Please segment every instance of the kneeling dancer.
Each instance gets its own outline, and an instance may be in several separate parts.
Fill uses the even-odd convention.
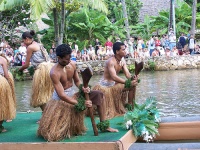
[[[104,123],[103,111],[102,107],[103,95],[100,91],[92,91],[90,94],[90,99],[93,99],[93,101],[87,100],[85,101],[81,100],[81,93],[74,94],[74,93],[71,87],[73,86],[73,79],[75,84],[75,85],[85,92],[89,92],[90,88],[82,88],[77,71],[76,70],[76,65],[74,61],[70,62],[71,54],[72,50],[68,45],[62,44],[56,48],[56,54],[58,58],[58,62],[51,70],[50,74],[55,90],[53,94],[52,100],[48,102],[46,107],[41,118],[38,131],[38,135],[43,136],[46,140],[51,141],[57,141],[65,138],[66,137],[70,138],[71,136],[83,134],[86,130],[84,123],[84,118],[85,114],[84,107],[92,107],[92,103],[96,103],[100,117],[100,121]],[[112,132],[117,132],[118,130],[110,128],[108,125],[105,130]],[[77,100],[78,96],[80,98]]]
[[[12,74],[9,72],[7,66],[8,66],[8,62],[5,57],[0,56],[0,133],[2,132],[6,132],[6,128],[5,130],[3,126],[3,121],[6,120],[11,120],[15,118],[16,114],[16,100],[14,86],[14,82]]]
[[[135,86],[137,85],[137,81],[138,81],[137,77],[132,77],[128,69],[127,70],[126,62],[122,59],[124,58],[126,54],[125,49],[125,44],[120,42],[116,42],[115,44],[114,42],[113,48],[114,56],[108,59],[105,63],[103,76],[100,81],[98,85],[97,85],[92,89],[97,90],[99,90],[103,92],[105,96],[105,100],[106,118],[112,118],[116,116],[124,114],[126,111],[124,105],[131,106],[133,105],[134,91]],[[122,70],[125,75],[127,79],[123,79],[118,75],[121,70]],[[126,103],[127,94],[128,92],[128,103]]]

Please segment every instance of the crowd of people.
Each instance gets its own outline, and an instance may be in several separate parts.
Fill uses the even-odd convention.
[[[153,35],[149,40],[145,41],[139,36],[137,37],[132,37],[129,39],[122,41],[126,47],[126,53],[125,58],[135,58],[144,59],[152,57],[160,57],[158,56],[167,57],[172,57],[180,55],[187,55],[200,54],[200,45],[197,44],[194,36],[189,34],[185,35],[183,32],[177,40],[176,36],[175,36],[172,28],[171,27],[168,33],[161,36],[162,37]],[[114,56],[113,49],[113,42],[121,42],[120,38],[117,37],[116,39],[112,41],[108,38],[106,42],[102,44],[97,38],[94,43],[89,45],[88,47],[84,47],[83,49],[79,49],[78,44],[69,42],[69,45],[72,49],[72,60],[77,61],[91,61],[106,60],[113,56]],[[2,40],[0,47],[0,53],[3,53],[7,58],[12,66],[20,66],[25,64],[27,55],[26,48],[23,41],[19,47],[11,47],[7,41]],[[55,51],[55,43],[53,43],[51,48],[49,51],[49,55],[51,62],[57,63],[57,59]]]

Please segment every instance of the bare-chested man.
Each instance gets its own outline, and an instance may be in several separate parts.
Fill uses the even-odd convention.
[[[106,114],[107,118],[112,118],[118,115],[125,113],[125,109],[124,106],[126,99],[126,92],[124,92],[125,83],[127,83],[127,80],[122,78],[118,75],[121,70],[122,70],[125,75],[127,79],[131,79],[132,76],[127,68],[126,64],[123,58],[126,54],[125,48],[125,44],[121,42],[118,42],[114,43],[113,48],[114,56],[108,59],[105,63],[103,76],[99,83],[99,84],[94,87],[95,90],[99,90],[103,92],[105,96],[106,110]],[[132,87],[128,89],[128,103],[132,105],[134,96],[133,87],[137,85],[137,77],[135,77],[130,83],[130,87]]]
[[[70,137],[70,136],[83,134],[86,130],[84,126],[84,112],[75,112],[74,105],[78,104],[77,97],[73,93],[71,89],[73,84],[72,79],[77,87],[81,84],[76,70],[75,63],[70,62],[71,54],[72,50],[67,44],[61,44],[56,49],[56,54],[58,58],[58,62],[51,70],[50,74],[55,90],[52,97],[53,100],[49,101],[44,111],[39,125],[38,134],[42,136],[49,141],[56,141],[64,138],[65,137]],[[99,100],[103,99],[103,94],[97,91],[98,92],[91,92],[90,98],[95,97],[93,102],[96,102],[100,114],[100,121],[104,121],[101,102],[99,102],[95,99],[99,97]],[[85,100],[85,107],[92,107],[92,100]],[[106,129],[111,132],[117,132],[118,130],[110,128]],[[88,92],[88,88],[83,88],[83,92]]]

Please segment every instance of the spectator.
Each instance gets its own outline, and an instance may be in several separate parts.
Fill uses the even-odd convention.
[[[97,56],[97,50],[99,49],[99,45],[101,45],[101,44],[97,38],[95,41],[95,53]]]
[[[54,63],[58,62],[56,61],[57,59],[55,52],[56,51],[53,51],[52,47],[49,52],[50,61]]]
[[[149,41],[149,42],[148,46],[150,47],[148,47],[150,55],[151,57],[153,50],[154,52],[155,44],[155,37],[153,35],[152,37]]]
[[[71,58],[71,60],[76,61],[77,55],[76,50],[74,49],[72,49]]]
[[[173,57],[180,55],[179,54],[177,49],[175,45],[172,50],[170,55]]]
[[[156,57],[160,56],[160,53],[158,48],[154,48],[154,51],[152,53],[152,57]]]
[[[105,46],[105,47],[107,51],[108,47],[111,47],[112,49],[113,44],[109,38],[107,38],[107,40],[104,46]]]
[[[180,42],[178,42],[176,47],[180,56],[181,55],[183,54],[183,48]]]
[[[171,52],[169,47],[166,47],[165,52],[165,56],[168,58],[172,55],[170,54]]]
[[[82,59],[81,60],[82,56],[81,58],[81,52],[79,51],[77,51],[76,60],[81,61]]]
[[[97,56],[99,60],[104,60],[106,55],[106,49],[103,48],[105,47],[103,47],[100,45],[99,44],[99,48],[97,52]]]
[[[180,37],[179,38],[179,39],[178,41],[181,45],[183,49],[186,44],[186,39],[183,33],[182,33]]]
[[[14,66],[22,66],[22,56],[19,52],[15,54],[17,55],[14,56]]]
[[[13,58],[12,53],[8,53],[7,57],[6,57],[10,65],[11,64],[13,63]]]
[[[145,59],[150,57],[150,56],[149,52],[147,48],[144,48],[143,52],[144,50],[144,57]]]
[[[158,47],[159,46],[160,48],[161,44],[161,41],[157,38],[159,37],[155,37],[155,46]]]
[[[188,41],[188,45],[190,53],[191,54],[189,55],[194,54],[195,48],[195,40],[193,35],[191,35],[189,40]]]
[[[128,46],[129,52],[131,58],[134,58],[134,45],[133,47],[134,43],[133,45],[134,40],[135,39],[131,37],[128,42]]]
[[[200,54],[200,46],[198,45],[196,45],[195,50],[195,54]]]
[[[88,53],[88,51],[85,46],[84,48],[81,52],[83,62],[84,61],[89,61],[90,59]]]
[[[21,46],[19,48],[19,53],[22,54],[22,53],[26,54],[26,50],[27,52],[26,47],[24,43],[21,43]]]
[[[91,60],[94,61],[96,60],[96,57],[94,47],[93,49],[92,45],[89,45],[88,52],[88,54]]]
[[[110,47],[108,47],[106,54],[106,58],[104,59],[108,59],[113,56],[114,56],[113,49]]]
[[[171,32],[170,36],[169,37],[169,43],[170,41],[169,45],[171,51],[175,45],[176,47],[176,35],[175,37],[174,32]]]

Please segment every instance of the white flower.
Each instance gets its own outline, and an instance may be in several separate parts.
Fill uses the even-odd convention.
[[[129,129],[130,129],[131,124],[132,126],[132,121],[130,120],[126,122],[126,128]]]
[[[146,134],[145,135],[143,139],[144,140],[147,142],[153,141],[153,139],[152,135]]]

